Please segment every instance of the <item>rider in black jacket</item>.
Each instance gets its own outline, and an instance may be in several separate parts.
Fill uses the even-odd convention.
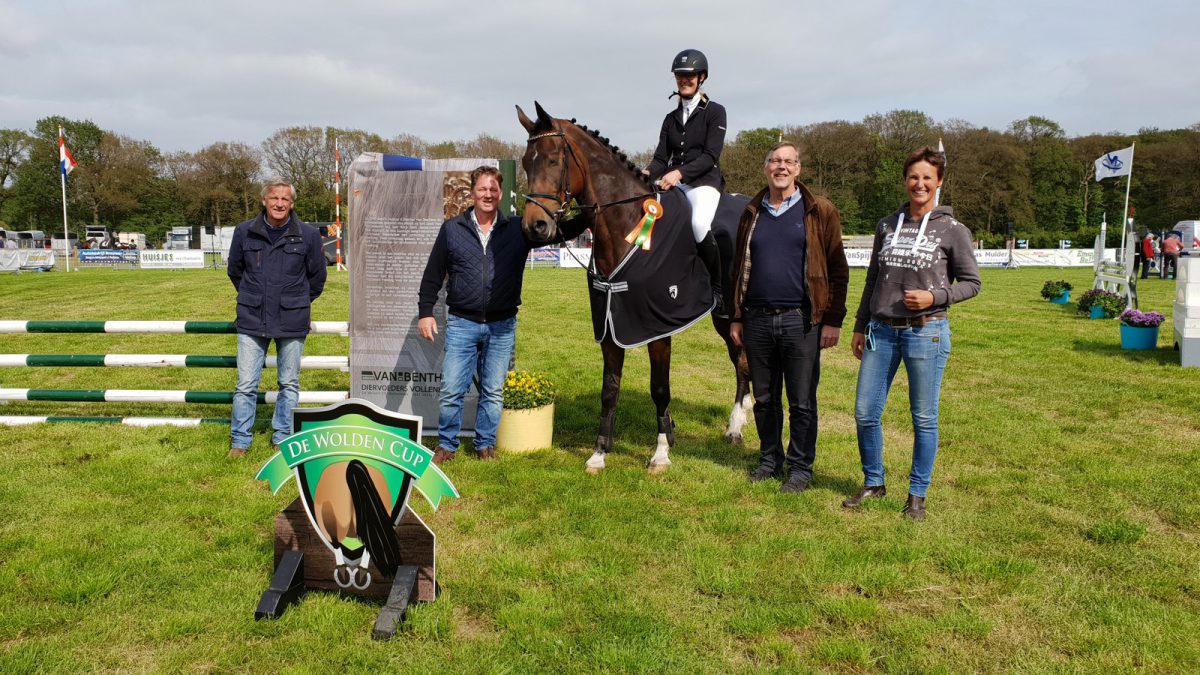
[[[647,169],[651,178],[659,188],[665,190],[677,186],[685,192],[692,210],[692,226],[698,252],[710,275],[714,289],[720,298],[719,253],[711,231],[711,225],[725,183],[718,164],[726,132],[726,112],[723,106],[709,99],[700,89],[708,75],[708,63],[704,53],[688,48],[675,56],[672,67],[676,82],[679,105],[665,117],[653,159]]]

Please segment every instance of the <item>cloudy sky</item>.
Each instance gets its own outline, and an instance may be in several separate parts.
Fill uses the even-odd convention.
[[[0,128],[31,128],[37,119],[54,114],[92,121],[107,129],[151,142],[166,151],[195,150],[218,140],[256,144],[279,128],[298,124],[358,128],[391,137],[408,132],[429,141],[469,139],[483,132],[514,142],[525,138],[512,108],[539,100],[554,116],[575,117],[634,151],[652,147],[674,83],[668,70],[674,53],[686,47],[705,51],[712,67],[707,92],[728,109],[731,134],[751,128],[862,117],[895,109],[919,109],[940,122],[956,118],[996,129],[1033,114],[1054,119],[1071,135],[1152,127],[1175,128],[1200,123],[1200,6],[1187,1],[963,0],[957,2],[690,0],[663,3],[623,0],[426,1],[386,0],[259,2],[252,0],[0,0]]]

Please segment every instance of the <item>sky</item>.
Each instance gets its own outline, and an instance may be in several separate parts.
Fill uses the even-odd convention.
[[[475,139],[481,132],[515,143],[526,138],[512,107],[519,104],[531,114],[536,99],[555,117],[574,117],[632,152],[652,148],[663,116],[674,106],[671,60],[680,49],[700,48],[711,62],[705,91],[728,110],[730,139],[746,129],[850,120],[898,109],[918,109],[937,121],[964,120],[976,126],[1003,129],[1033,114],[1057,121],[1069,136],[1200,124],[1200,5],[1182,0],[1136,2],[1027,0],[938,2],[743,0],[654,3],[626,0],[425,1],[383,0],[260,2],[253,0],[0,0],[0,128],[30,129],[38,119],[52,115],[91,120],[105,129],[150,142],[165,151],[195,151],[220,140],[257,144],[281,127],[314,125],[362,129],[389,138],[409,133],[431,142]]]

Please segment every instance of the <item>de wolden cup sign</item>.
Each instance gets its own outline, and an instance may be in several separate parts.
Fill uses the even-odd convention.
[[[422,418],[394,413],[358,398],[323,408],[297,408],[293,415],[295,433],[279,443],[279,451],[260,468],[257,479],[267,480],[275,493],[294,476],[304,509],[315,533],[336,558],[332,576],[339,588],[363,590],[371,584],[370,562],[384,575],[392,578],[401,564],[401,547],[395,529],[404,513],[413,487],[436,509],[444,497],[459,497],[456,489],[433,461],[433,453],[420,444]]]

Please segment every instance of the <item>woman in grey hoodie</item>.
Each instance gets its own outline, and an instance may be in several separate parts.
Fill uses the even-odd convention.
[[[925,498],[938,446],[938,407],[942,377],[951,348],[948,307],[978,294],[980,282],[969,230],[953,218],[951,207],[937,205],[937,192],[944,179],[945,157],[928,146],[910,155],[903,168],[909,202],[877,224],[871,259],[851,342],[853,353],[861,362],[857,385],[855,411],[859,451],[865,479],[863,490],[842,502],[847,509],[859,506],[864,499],[885,496],[881,419],[890,386],[902,361],[909,381],[909,400],[914,429],[913,454],[905,516],[921,521],[925,514]]]

